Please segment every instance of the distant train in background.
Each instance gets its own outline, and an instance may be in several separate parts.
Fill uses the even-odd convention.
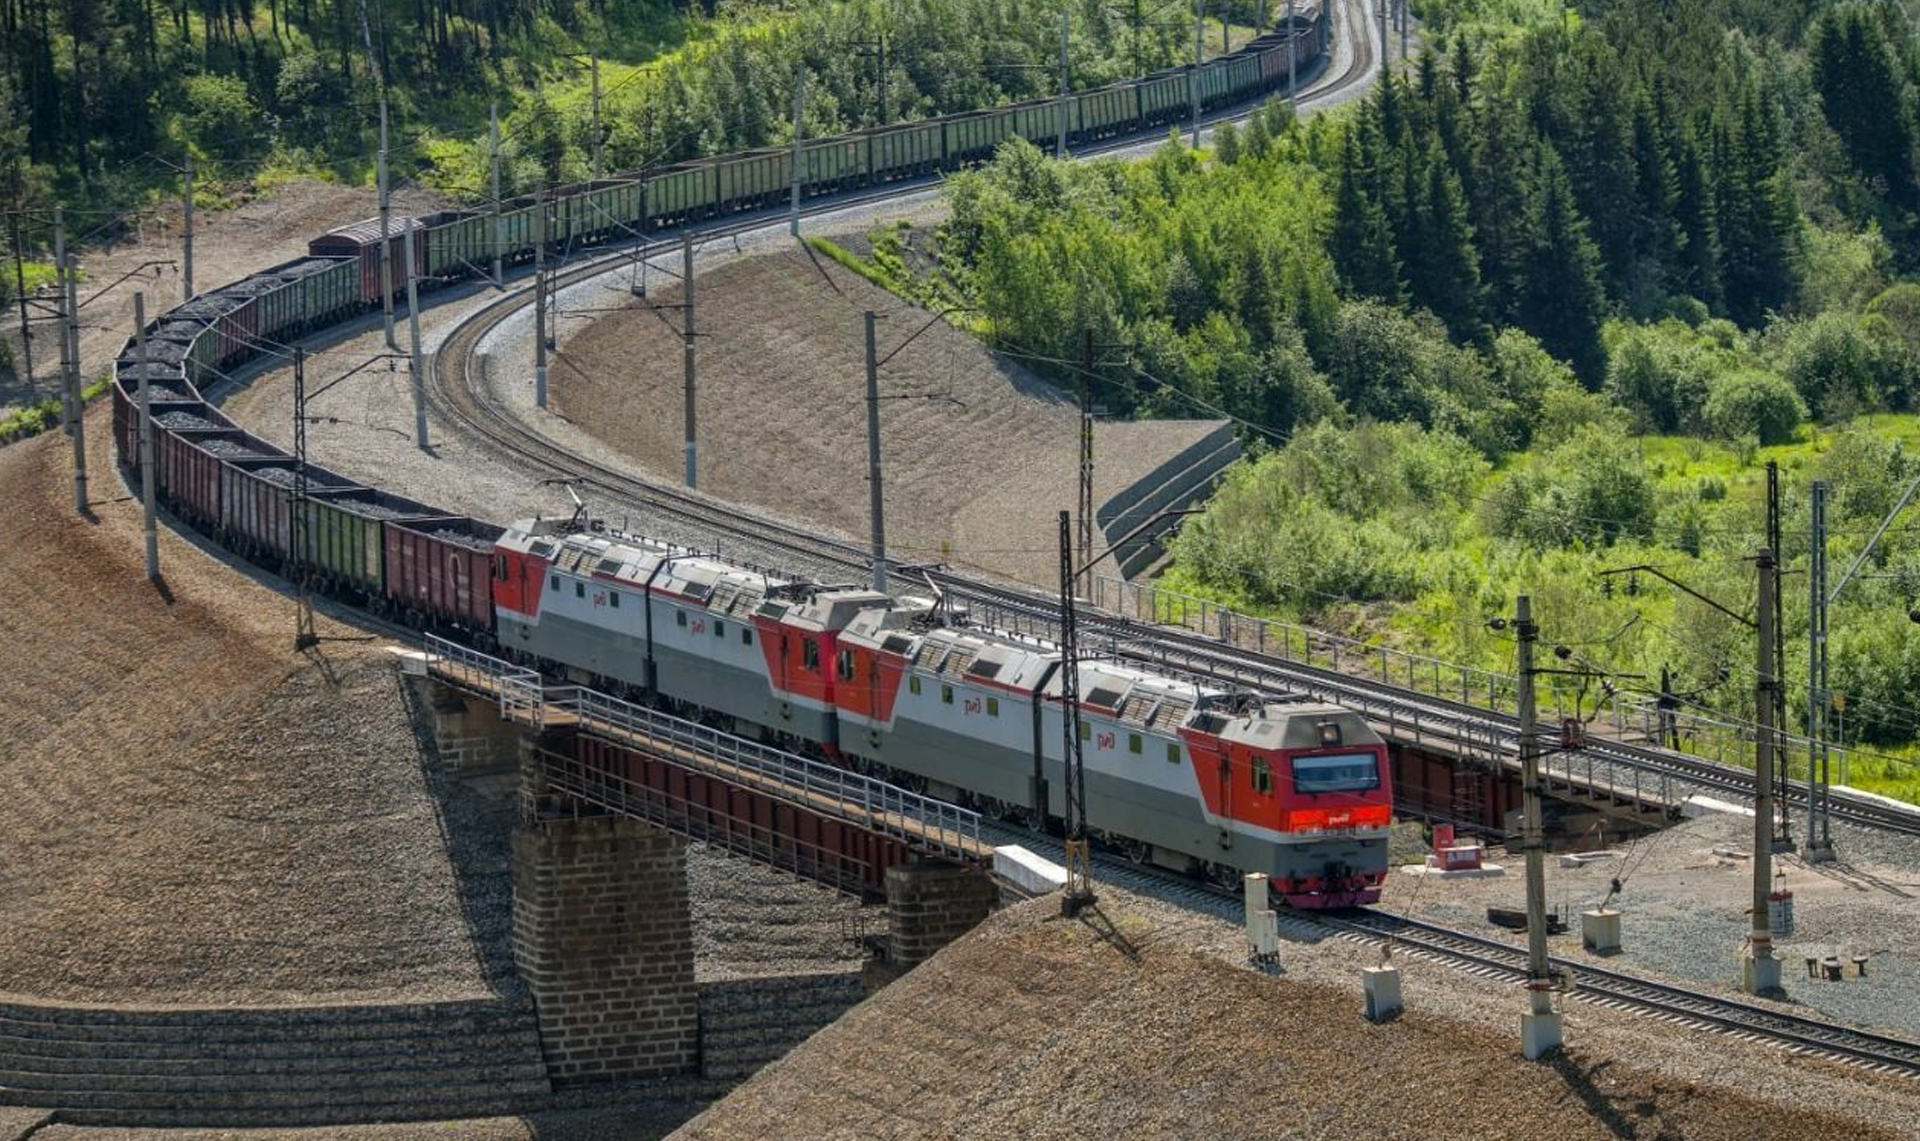
[[[265,567],[298,566],[316,589],[405,623],[565,674],[668,703],[1008,817],[1029,813],[1036,775],[1047,780],[1049,816],[1061,816],[1060,654],[1033,641],[942,620],[929,604],[811,583],[776,581],[752,570],[583,525],[503,528],[357,484],[313,463],[301,475],[292,457],[243,430],[200,397],[199,387],[264,351],[381,304],[377,220],[315,238],[310,255],[187,300],[147,326],[145,366],[132,338],[115,364],[112,429],[123,465],[138,457],[139,387],[148,384],[155,423],[157,493],[174,515]],[[1274,892],[1296,906],[1346,906],[1376,901],[1385,875],[1392,800],[1385,746],[1357,714],[1313,701],[1257,701],[1110,662],[1079,663],[1091,822],[1100,840],[1134,857],[1228,881],[1254,869],[1272,875]],[[549,244],[563,250],[665,225],[767,206],[789,190],[790,149],[729,155],[504,204],[500,215],[451,212],[389,224],[394,286],[402,289],[408,234],[420,273],[432,284],[481,273],[498,248],[504,262],[530,258],[544,208]],[[931,172],[984,158],[1011,136],[1049,143],[1058,133],[1061,100],[1046,100],[805,142],[807,192],[819,194]],[[1324,52],[1324,18],[1203,65],[1078,94],[1066,101],[1070,139],[1077,144],[1175,122],[1190,111],[1192,82],[1209,110],[1284,86],[1289,69]]]

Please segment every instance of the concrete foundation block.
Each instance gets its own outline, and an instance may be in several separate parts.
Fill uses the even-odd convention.
[[[1581,914],[1582,944],[1588,951],[1598,954],[1613,954],[1621,951],[1621,913],[1612,909],[1594,909]]]
[[[1538,1060],[1559,1052],[1564,1044],[1564,1016],[1557,1012],[1536,1014],[1530,1013],[1522,1016],[1521,1036],[1523,1056],[1529,1060]]]
[[[1376,1022],[1388,1021],[1398,1016],[1403,1008],[1401,978],[1398,968],[1390,966],[1366,967],[1363,972],[1364,1015],[1369,1021]]]
[[[1782,961],[1769,953],[1759,957],[1749,949],[1742,957],[1742,988],[1746,993],[1761,997],[1781,997],[1784,993],[1782,985]]]

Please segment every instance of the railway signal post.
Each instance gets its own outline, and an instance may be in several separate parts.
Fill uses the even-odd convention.
[[[1529,595],[1517,597],[1515,625],[1519,676],[1518,713],[1523,792],[1525,875],[1528,928],[1528,1012],[1522,1016],[1522,1051],[1527,1060],[1536,1060],[1558,1052],[1563,1044],[1563,1016],[1552,1009],[1551,995],[1554,985],[1547,948],[1543,822],[1538,730],[1535,708],[1536,673],[1533,658],[1538,629],[1531,617]]]
[[[139,403],[138,463],[141,475],[141,489],[143,509],[143,530],[146,577],[157,584],[160,580],[156,515],[155,444],[151,409],[152,383],[148,370],[144,293],[136,290],[133,298],[136,328],[137,361],[140,368]]]
[[[1756,744],[1752,906],[1752,924],[1742,962],[1742,987],[1749,993],[1761,996],[1781,996],[1781,964],[1772,951],[1769,906],[1772,890],[1772,853],[1775,834],[1773,796],[1775,753],[1775,649],[1773,635],[1775,595],[1778,589],[1777,570],[1773,551],[1762,547],[1755,556],[1758,573],[1756,679],[1755,688]]]

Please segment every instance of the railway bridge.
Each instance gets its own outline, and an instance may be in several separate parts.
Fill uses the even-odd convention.
[[[866,968],[868,986],[912,968],[983,919],[1002,894],[1019,890],[991,878],[994,847],[984,839],[978,813],[576,685],[547,685],[538,673],[434,637],[424,651],[403,655],[403,667],[430,689],[441,753],[459,771],[516,770],[520,809],[511,842],[514,962],[534,1001],[549,1078],[556,1087],[666,1075],[743,1076],[805,1037],[822,1021],[786,1017],[784,1037],[758,1025],[744,1033],[696,980],[685,846],[695,839],[868,901],[885,900],[886,930],[850,932],[883,954]],[[844,988],[817,1013],[830,1020],[860,995]]]

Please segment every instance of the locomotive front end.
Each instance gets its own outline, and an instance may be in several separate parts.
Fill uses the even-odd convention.
[[[1280,747],[1270,751],[1280,839],[1270,873],[1272,890],[1292,907],[1314,909],[1353,907],[1378,901],[1388,869],[1388,835],[1392,817],[1392,798],[1386,744],[1356,713],[1332,706],[1268,707],[1267,717],[1283,721]]]

